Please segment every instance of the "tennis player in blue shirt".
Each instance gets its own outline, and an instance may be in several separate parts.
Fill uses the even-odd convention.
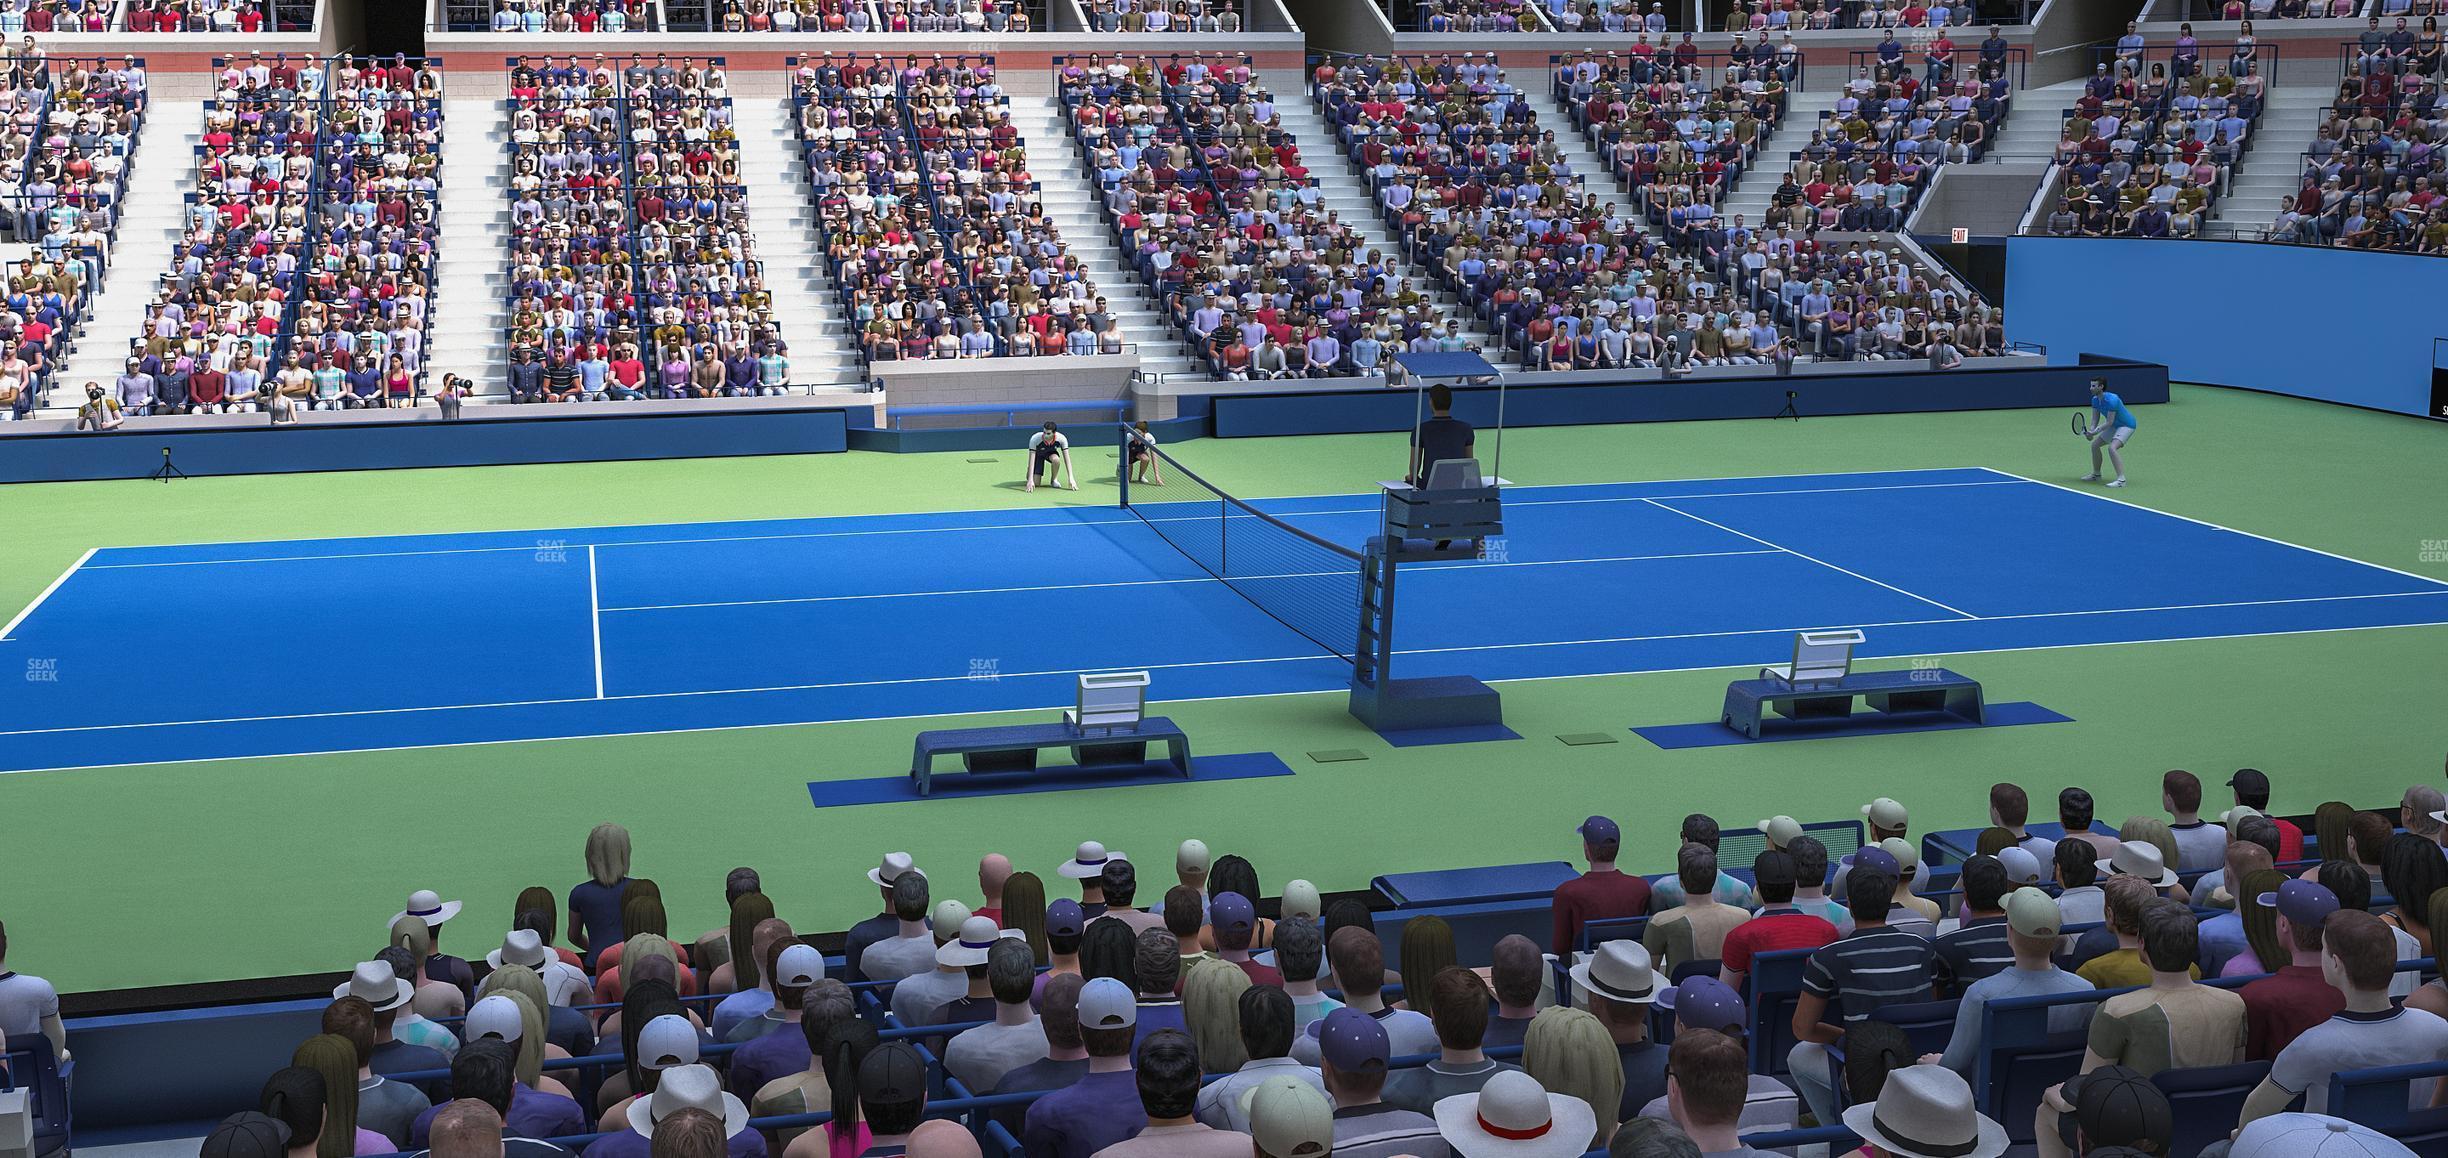
[[[2120,452],[2136,431],[2139,422],[2117,394],[2107,391],[2104,380],[2095,378],[2090,382],[2091,406],[2096,417],[2089,433],[2093,468],[2081,481],[2099,481],[2102,450],[2115,470],[2115,477],[2106,485],[2121,489],[2126,483]]]

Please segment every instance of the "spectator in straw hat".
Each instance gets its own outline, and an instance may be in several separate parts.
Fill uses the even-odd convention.
[[[1660,988],[1648,952],[1636,942],[1612,941],[1602,944],[1589,959],[1571,966],[1571,983],[1586,995],[1589,1012],[1604,1026],[1615,1045],[1625,1084],[1613,1123],[1636,1115],[1640,1108],[1665,1092],[1666,1048],[1649,1036],[1649,1015]]]
[[[1103,892],[1103,883],[1106,866],[1112,861],[1128,861],[1126,854],[1109,850],[1100,842],[1089,841],[1078,844],[1072,859],[1057,868],[1058,875],[1078,881],[1081,892],[1080,902],[1084,915],[1091,921],[1106,912],[1106,899]]]
[[[1583,1153],[1596,1128],[1592,1109],[1576,1097],[1549,1093],[1524,1072],[1509,1071],[1493,1075],[1480,1089],[1447,1097],[1435,1103],[1435,1118],[1440,1135],[1461,1158],[1571,1158]]]
[[[883,909],[879,915],[860,921],[848,930],[845,943],[846,976],[854,980],[863,979],[863,953],[871,945],[899,935],[903,931],[893,903],[893,886],[903,875],[917,871],[908,852],[892,852],[884,855],[877,866],[866,874],[870,883],[881,890]]]
[[[652,1094],[632,1101],[626,1111],[627,1129],[610,1133],[585,1148],[586,1158],[648,1158],[658,1124],[680,1110],[695,1109],[721,1118],[729,1158],[761,1158],[768,1153],[762,1133],[747,1128],[748,1112],[743,1101],[723,1089],[720,1077],[703,1063],[675,1066],[663,1072]]]
[[[455,900],[445,901],[433,890],[417,890],[410,895],[406,907],[391,919],[395,926],[401,919],[413,917],[423,921],[428,931],[428,944],[433,948],[423,966],[426,977],[458,988],[465,999],[473,1000],[474,974],[469,962],[461,958],[440,953],[438,948],[443,925],[460,913],[462,902]]]
[[[443,1069],[449,1065],[449,1056],[439,1049],[400,1041],[394,1032],[398,1017],[411,1003],[414,987],[397,976],[390,965],[379,960],[357,964],[349,980],[334,989],[334,998],[356,997],[366,1002],[374,1016],[375,1044],[367,1065],[373,1074],[391,1074]]]
[[[1995,1121],[1979,1113],[1970,1088],[1961,1076],[1940,1066],[1914,1065],[1890,1073],[1876,1102],[1851,1106],[1843,1114],[1844,1124],[1886,1158],[1996,1158],[2007,1150],[2007,1131]]]

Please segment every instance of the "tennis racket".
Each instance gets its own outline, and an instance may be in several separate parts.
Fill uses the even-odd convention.
[[[2077,410],[2070,415],[2072,432],[2079,437],[2089,437],[2091,432],[2088,411]]]

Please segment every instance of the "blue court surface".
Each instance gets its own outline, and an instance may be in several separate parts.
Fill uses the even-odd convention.
[[[0,632],[0,668],[30,676],[0,682],[0,772],[1066,707],[1079,671],[1149,668],[1160,701],[1344,689],[1349,668],[1230,590],[1120,508],[1046,509],[301,541],[104,548],[89,554]],[[1991,470],[1973,469],[1508,488],[1505,537],[1484,560],[1407,569],[1399,587],[1398,675],[1469,674],[1493,680],[1728,667],[1784,659],[1796,629],[1851,625],[1869,630],[1868,657],[1901,657],[2448,623],[2448,584]],[[1357,547],[1377,526],[1374,496],[1322,496],[1259,503],[1314,534]]]

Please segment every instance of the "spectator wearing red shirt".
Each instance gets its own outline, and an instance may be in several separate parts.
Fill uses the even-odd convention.
[[[2304,836],[2300,826],[2269,813],[2271,789],[2267,775],[2259,770],[2246,768],[2235,773],[2226,784],[2233,790],[2236,803],[2261,813],[2277,825],[2279,832],[2279,847],[2276,859],[2280,863],[2303,860]]]
[[[2246,903],[2275,903],[2278,939],[2292,951],[2292,961],[2242,988],[2247,1022],[2246,1060],[2270,1060],[2305,1031],[2323,1023],[2345,1008],[2345,995],[2324,980],[2321,963],[2323,921],[2340,907],[2338,898],[2330,889],[2311,881],[2288,880],[2274,893],[2239,901]]]
[[[1623,873],[1614,866],[1620,847],[1620,830],[1616,822],[1602,816],[1590,816],[1576,829],[1583,839],[1588,871],[1556,888],[1552,903],[1553,928],[1552,951],[1561,956],[1572,954],[1584,925],[1593,920],[1635,917],[1648,911],[1651,887],[1642,877]]]
[[[1757,914],[1727,932],[1722,945],[1719,979],[1738,992],[1742,991],[1756,954],[1791,949],[1815,949],[1836,941],[1840,930],[1824,917],[1803,911],[1793,903],[1798,879],[1796,859],[1788,852],[1771,848],[1754,858],[1755,892],[1763,906]]]

